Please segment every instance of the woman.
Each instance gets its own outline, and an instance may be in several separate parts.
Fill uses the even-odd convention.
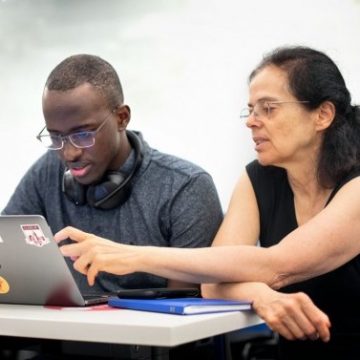
[[[247,166],[236,187],[223,223],[211,248],[193,249],[175,249],[119,245],[73,228],[65,228],[56,235],[58,242],[69,237],[77,243],[61,247],[63,255],[76,257],[73,267],[87,275],[90,285],[100,270],[121,275],[141,271],[183,281],[202,283],[202,294],[207,297],[244,298],[252,300],[254,309],[273,330],[280,333],[280,351],[282,358],[299,359],[319,357],[349,359],[360,358],[360,256],[360,195],[360,113],[358,107],[351,105],[351,98],[342,76],[334,62],[326,55],[313,49],[304,47],[286,47],[275,50],[264,59],[249,76],[249,105],[242,114],[252,134],[258,159]],[[262,247],[256,246],[258,239]]]

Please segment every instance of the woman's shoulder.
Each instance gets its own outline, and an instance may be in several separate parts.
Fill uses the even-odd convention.
[[[341,188],[352,180],[356,178],[360,177],[360,166],[356,167],[347,173],[337,184],[330,195],[328,200],[326,204],[329,204],[330,202]]]

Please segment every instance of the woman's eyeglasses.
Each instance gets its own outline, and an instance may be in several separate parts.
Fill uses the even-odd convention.
[[[292,103],[294,104],[305,103],[309,103],[309,101],[260,101],[256,103],[255,104],[255,105],[251,107],[247,107],[243,109],[242,110],[240,114],[240,118],[243,119],[247,120],[249,117],[253,115],[256,119],[261,120],[266,119],[270,119],[273,110],[277,108],[277,106],[275,105]]]

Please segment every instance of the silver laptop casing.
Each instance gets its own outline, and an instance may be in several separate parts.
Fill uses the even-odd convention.
[[[10,290],[6,293],[0,292],[0,303],[66,306],[84,306],[89,304],[82,295],[61,253],[57,244],[53,239],[53,235],[44,217],[37,215],[2,215],[0,219],[0,277],[8,283]],[[35,242],[29,241],[32,237],[27,236],[23,229],[31,228],[31,225],[38,226],[45,238]],[[106,303],[106,297],[100,297],[90,303]]]

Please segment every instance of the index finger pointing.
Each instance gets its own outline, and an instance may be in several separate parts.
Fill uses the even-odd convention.
[[[68,238],[69,238],[74,241],[78,242],[82,242],[83,241],[87,238],[89,234],[73,227],[69,226],[68,226],[58,232],[54,235],[54,239],[57,243]]]

